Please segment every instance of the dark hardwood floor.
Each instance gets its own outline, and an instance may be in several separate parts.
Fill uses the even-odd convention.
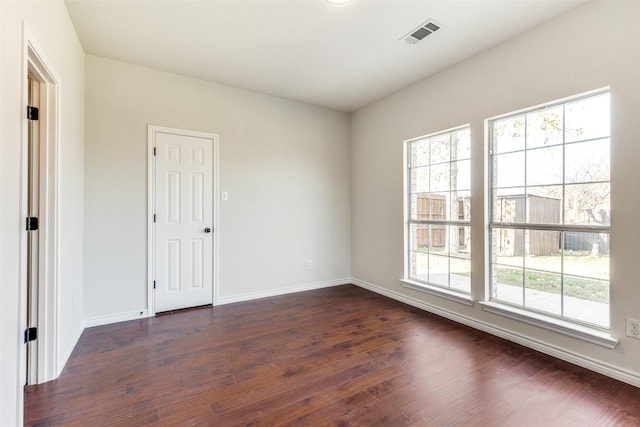
[[[27,425],[112,426],[138,426],[152,424],[175,426],[208,425],[212,426],[347,425],[372,426],[640,426],[640,389],[349,285],[209,308],[179,312],[152,318],[86,329],[59,380],[25,389],[25,421]]]

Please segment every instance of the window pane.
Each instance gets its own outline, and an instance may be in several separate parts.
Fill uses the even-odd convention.
[[[456,190],[469,190],[471,182],[470,177],[470,160],[464,160],[462,161],[451,162],[451,189],[455,191]]]
[[[458,212],[461,207],[457,197],[458,193],[452,192],[447,200],[448,203],[447,208],[447,220],[451,221],[455,221],[459,220],[460,213],[464,214],[464,212]]]
[[[560,231],[534,230],[527,230],[525,234],[524,251],[526,254],[525,266],[528,268],[540,269],[561,273]]]
[[[449,258],[445,256],[429,255],[429,282],[438,285],[448,287],[449,285]]]
[[[451,137],[452,151],[453,155],[452,160],[456,160],[468,159],[471,157],[470,152],[470,128],[466,128],[453,132]]]
[[[594,183],[592,184],[575,184],[565,186],[565,224],[592,225],[610,225],[610,183]]]
[[[494,179],[493,185],[498,188],[507,187],[517,187],[525,185],[525,156],[524,152],[516,152],[516,153],[497,155],[495,159],[493,171]]]
[[[410,224],[410,250],[428,252],[429,242],[428,225],[422,224]]]
[[[450,159],[450,133],[445,133],[447,134],[438,135],[431,138],[431,158],[430,163],[435,164],[444,162],[448,162]]]
[[[414,141],[410,144],[411,166],[414,167],[427,165],[429,162],[429,150],[430,146],[429,144],[429,140]]]
[[[410,218],[413,220],[426,220],[429,208],[429,204],[428,193],[419,193],[417,194],[411,194],[411,209]]]
[[[442,163],[444,164],[432,165],[431,168],[431,178],[430,191],[435,192],[450,191],[450,163]]]
[[[525,147],[525,115],[512,117],[494,121],[493,124],[493,145],[495,154],[512,151],[523,150]]]
[[[410,255],[411,264],[410,265],[410,277],[418,280],[427,281],[428,279],[428,254],[420,252],[411,252]]]
[[[608,181],[610,178],[610,139],[602,139],[592,141],[570,144],[565,147],[565,182],[570,183],[586,183],[596,181]]]
[[[583,99],[573,102],[567,103],[565,109],[565,138],[566,142],[608,137],[610,130],[610,94],[604,94]]]
[[[538,147],[562,144],[563,140],[563,125],[562,121],[563,113],[563,107],[559,106],[553,108],[545,109],[527,114],[527,132],[526,145],[527,149]]]
[[[456,216],[452,214],[452,220],[471,221],[470,212],[471,202],[470,191],[459,191],[456,193],[452,193],[452,198],[454,204],[457,204]]]
[[[430,241],[429,252],[444,255],[444,254],[448,255],[447,244],[447,226],[443,225],[429,225],[429,237]]]
[[[452,257],[450,260],[451,275],[450,276],[450,287],[453,289],[460,290],[466,292],[470,292],[471,288],[470,283],[470,261],[465,259],[461,259]]]
[[[562,146],[554,146],[556,147],[543,148],[527,151],[526,158],[526,183],[528,186],[537,185],[562,184],[563,180],[563,151]]]
[[[525,269],[525,307],[531,308],[557,315],[561,315],[561,274],[539,271]]]
[[[512,188],[514,189],[500,190],[494,193],[498,195],[494,203],[493,211],[494,221],[509,223],[525,223],[525,205],[524,188]]]
[[[457,251],[450,251],[451,255],[458,257],[462,257],[466,259],[470,259],[471,241],[471,228],[468,226],[451,226],[453,231],[451,231],[457,235],[458,241]]]
[[[596,303],[609,304],[609,282],[606,280],[588,279],[588,278],[565,275],[564,291],[565,295],[574,298]]]
[[[492,241],[493,247],[494,260],[500,263],[510,265],[519,266],[523,266],[524,243],[525,235],[524,230],[503,228],[495,228],[492,233],[493,237]]]
[[[605,280],[597,280],[571,276],[566,275],[564,281],[564,314],[568,317],[605,327],[609,327],[609,282]]]
[[[577,275],[607,280],[609,279],[609,233],[591,233],[568,231],[564,233],[564,271],[568,274]]]
[[[494,275],[493,282],[493,293],[492,298],[502,301],[507,302],[521,306],[524,304],[523,297],[523,269],[496,264],[493,268]]]
[[[526,209],[528,223],[541,224],[560,224],[562,221],[562,186],[544,186],[542,187],[531,187],[527,188]]]
[[[437,252],[441,254],[445,254],[458,257],[469,258],[469,253],[470,231],[469,227],[453,225],[440,226],[432,225],[432,235],[433,243],[431,252]]]
[[[438,220],[442,221],[448,219],[447,214],[449,207],[450,193],[447,192],[443,193],[429,193],[429,204],[428,219],[433,220]]]
[[[411,193],[421,193],[429,191],[429,166],[425,167],[419,167],[411,169]]]

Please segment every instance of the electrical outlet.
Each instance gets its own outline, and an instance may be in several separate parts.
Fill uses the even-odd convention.
[[[312,268],[312,262],[311,260],[307,260],[306,263],[306,270],[311,270]]]
[[[640,321],[638,320],[627,318],[626,328],[626,332],[627,336],[638,339],[640,339]]]

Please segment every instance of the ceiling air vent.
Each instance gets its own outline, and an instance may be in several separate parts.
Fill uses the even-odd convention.
[[[414,44],[422,40],[440,29],[441,25],[436,23],[434,20],[430,19],[401,39],[410,44]]]

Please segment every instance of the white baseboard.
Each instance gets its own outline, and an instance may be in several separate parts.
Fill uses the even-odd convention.
[[[351,283],[363,288],[390,298],[424,310],[451,320],[533,349],[554,357],[635,386],[640,388],[640,376],[633,373],[561,348],[530,338],[517,334],[513,332],[479,320],[453,312],[387,289],[378,286],[355,278],[351,278]]]
[[[103,325],[144,318],[148,317],[147,308],[131,312],[119,313],[105,316],[101,316],[85,319],[84,323],[84,327],[86,328]]]
[[[221,305],[280,295],[341,285],[350,283],[351,277],[331,280],[275,289],[260,292],[223,297],[219,297],[215,305]],[[85,319],[84,324],[85,328],[144,318],[149,316],[146,308],[141,310],[96,317]]]
[[[325,281],[299,285],[281,288],[280,288],[257,292],[223,297],[219,297],[215,305],[221,305],[252,300],[262,298],[275,296],[329,287],[347,284],[351,283],[351,278],[349,277]]]

